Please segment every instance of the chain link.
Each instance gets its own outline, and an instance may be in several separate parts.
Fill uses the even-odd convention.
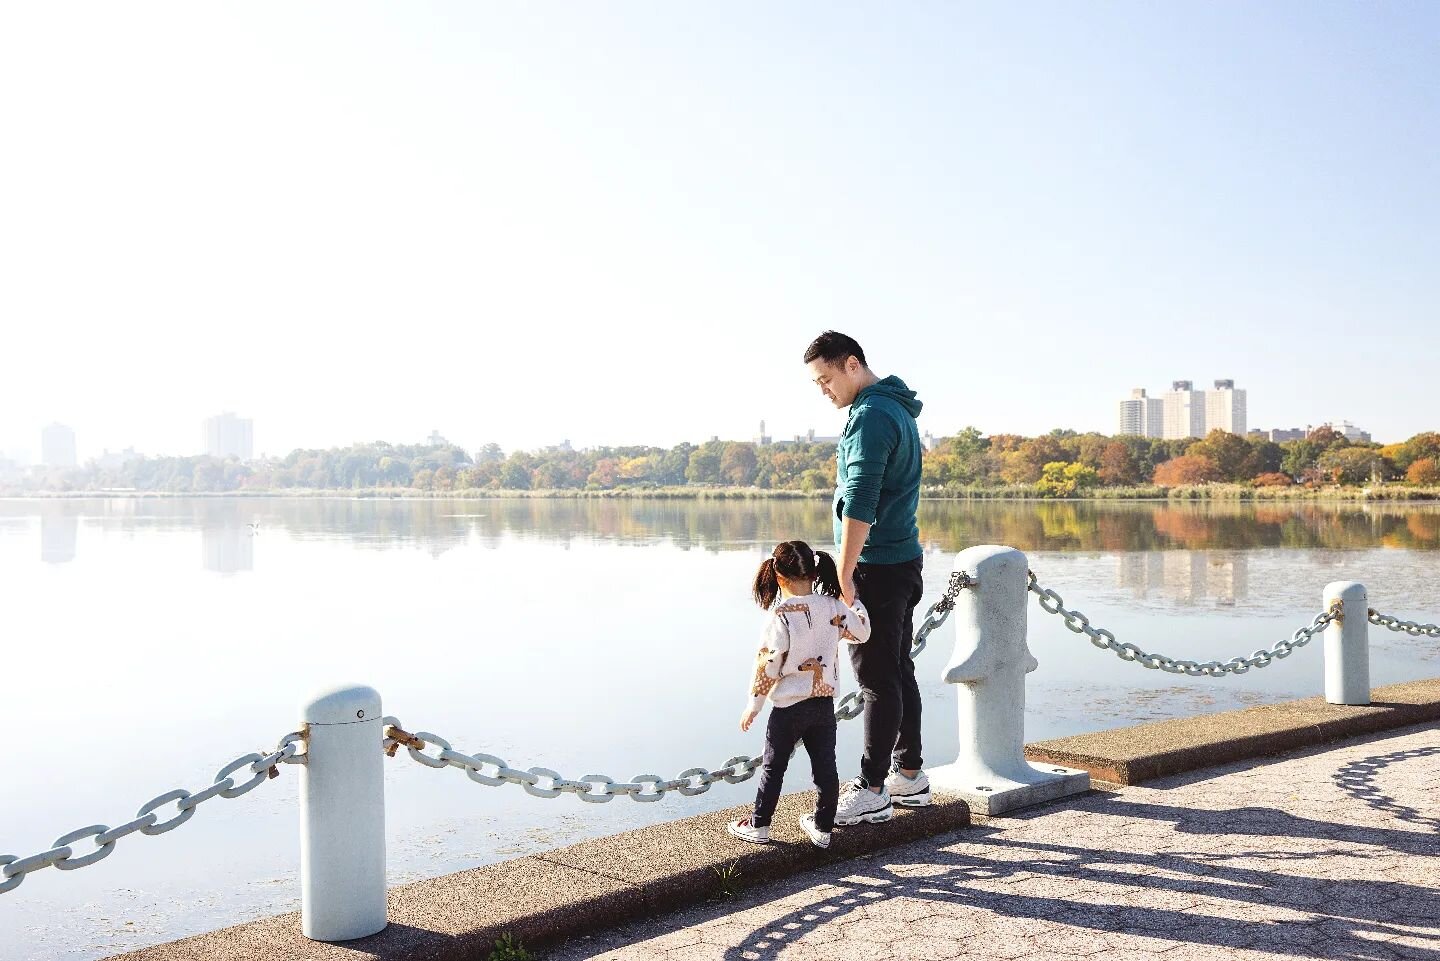
[[[303,731],[284,735],[272,752],[247,754],[221,767],[209,786],[195,793],[182,789],[170,790],[141,805],[135,819],[114,827],[98,824],[77,829],[57,838],[49,850],[23,858],[12,855],[0,855],[0,894],[14,890],[32,873],[52,865],[63,872],[91,865],[110,856],[118,840],[137,832],[149,835],[164,834],[189,820],[201,804],[217,796],[229,799],[247,793],[265,781],[278,776],[278,765],[282,763],[304,763],[304,755],[300,750],[304,737]],[[86,838],[92,841],[95,850],[78,855],[72,846]],[[177,813],[162,820],[157,811],[172,802]],[[252,776],[238,786],[233,776],[244,767]]]
[[[388,715],[384,720],[382,749],[393,757],[392,746],[405,746],[412,759],[425,766],[433,768],[455,767],[465,771],[470,780],[489,786],[517,784],[532,796],[549,799],[570,793],[589,803],[605,803],[624,795],[638,802],[655,802],[674,790],[687,797],[706,793],[716,782],[738,783],[751,779],[762,760],[739,754],[713,770],[699,767],[689,769],[670,779],[651,774],[636,775],[627,782],[620,782],[605,775],[587,774],[573,780],[565,778],[560,772],[543,767],[513,768],[502,758],[486,753],[467,754],[453,749],[449,741],[429,732],[407,732],[398,718]],[[423,752],[428,745],[440,748],[434,755]]]
[[[945,623],[961,590],[978,586],[977,580],[965,571],[953,571],[950,576],[946,591],[938,600],[927,609],[923,622],[912,640],[910,655],[911,659],[916,659],[926,646],[929,634]],[[846,719],[859,713],[858,709],[854,714],[848,714]],[[837,709],[837,718],[841,715]]]
[[[655,802],[672,792],[691,797],[707,792],[713,784],[722,781],[733,784],[749,780],[762,762],[758,757],[736,755],[714,770],[698,767],[690,768],[671,779],[649,774],[637,775],[623,783],[607,776],[590,774],[572,781],[550,768],[513,769],[504,759],[487,753],[468,754],[455,750],[447,739],[426,731],[408,732],[393,715],[384,718],[382,751],[392,758],[402,746],[415,762],[430,768],[458,767],[473,781],[488,786],[517,784],[534,797],[550,799],[571,793],[588,803],[605,803],[621,795],[639,802]],[[961,590],[977,586],[977,580],[964,571],[953,571],[943,594],[928,610],[911,643],[910,657],[915,659],[926,647],[928,635],[945,623]],[[859,717],[865,708],[859,692],[848,693],[838,702],[834,716],[840,721]],[[425,747],[439,748],[427,755]]]
[[[1342,619],[1342,603],[1337,599],[1328,610],[1317,614],[1309,624],[1296,630],[1289,639],[1280,641],[1272,649],[1255,651],[1248,657],[1236,657],[1226,661],[1197,662],[1192,660],[1178,660],[1159,653],[1148,652],[1131,643],[1120,643],[1110,631],[1092,626],[1090,620],[1082,612],[1066,608],[1062,597],[1052,589],[1041,587],[1033,570],[1029,575],[1028,590],[1038,596],[1038,602],[1042,609],[1063,618],[1065,626],[1074,633],[1086,635],[1095,647],[1109,650],[1124,661],[1137,663],[1146,668],[1195,677],[1218,677],[1243,674],[1254,668],[1262,668],[1304,646],[1331,623]]]
[[[1396,632],[1405,633],[1413,637],[1426,636],[1440,638],[1440,625],[1432,624],[1424,624],[1400,619],[1394,616],[1383,614],[1372,608],[1368,610],[1368,622]]]

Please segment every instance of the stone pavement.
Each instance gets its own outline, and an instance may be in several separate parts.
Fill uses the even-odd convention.
[[[1265,759],[1175,776],[976,823],[974,827],[746,890],[734,899],[590,936],[543,952],[547,961],[618,959],[838,961],[842,959],[1096,958],[1105,961],[1237,958],[1440,959],[1440,728],[1431,724]]]

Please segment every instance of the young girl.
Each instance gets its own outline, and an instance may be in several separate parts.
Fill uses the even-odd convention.
[[[768,843],[770,823],[779,797],[783,777],[796,744],[803,742],[810,758],[818,799],[815,811],[799,819],[802,827],[816,847],[828,848],[838,801],[834,696],[838,681],[837,668],[840,640],[853,644],[865,643],[871,632],[868,614],[858,600],[853,608],[843,604],[836,566],[829,554],[814,551],[801,540],[781,543],[758,570],[753,587],[754,598],[763,609],[775,608],[765,627],[750,690],[752,699],[741,718],[740,729],[747,732],[768,697],[775,704],[766,728],[766,740],[753,814],[729,824],[729,833],[754,843]]]

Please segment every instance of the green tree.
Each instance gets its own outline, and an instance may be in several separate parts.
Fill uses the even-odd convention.
[[[1207,436],[1187,449],[1187,455],[1206,457],[1214,462],[1222,480],[1234,482],[1248,480],[1257,474],[1254,447],[1241,436],[1219,429],[1209,431]]]
[[[1316,468],[1332,482],[1340,484],[1363,484],[1378,478],[1383,468],[1383,462],[1377,450],[1363,447],[1347,447],[1349,448],[1330,449],[1321,454],[1316,463]]]
[[[1280,472],[1284,453],[1280,445],[1262,437],[1246,438],[1252,449],[1251,458],[1253,474],[1257,476],[1264,474]]]
[[[1099,481],[1098,472],[1093,468],[1078,462],[1070,463],[1053,462],[1043,465],[1042,475],[1036,483],[1036,489],[1044,497],[1071,497],[1081,490],[1088,489],[1097,485]]]
[[[716,484],[721,482],[721,458],[724,445],[717,441],[707,441],[691,453],[685,475],[688,482],[699,484]]]
[[[518,452],[513,454],[506,460],[499,473],[499,481],[502,489],[513,490],[531,490],[532,484],[533,459],[527,454]]]
[[[750,443],[731,442],[724,445],[719,468],[721,477],[726,483],[742,486],[753,484],[758,466],[754,445]]]
[[[1052,432],[1052,434],[1023,441],[1013,453],[1006,455],[1002,476],[1011,483],[1023,484],[1034,483],[1040,479],[1046,464],[1054,462],[1065,462],[1068,454],[1061,443],[1063,432]]]
[[[800,488],[807,492],[817,492],[833,485],[833,475],[819,469],[813,468],[805,470],[800,478]]]
[[[1324,452],[1324,447],[1319,443],[1308,438],[1303,440],[1287,442],[1281,446],[1284,451],[1281,462],[1281,470],[1298,480],[1315,467],[1320,455]]]
[[[687,479],[686,473],[694,446],[687,442],[682,442],[669,450],[661,458],[656,478],[657,482],[663,485],[683,485]]]
[[[1424,432],[1413,436],[1401,445],[1394,458],[1395,466],[1401,471],[1407,471],[1414,462],[1423,458],[1440,459],[1440,433]]]

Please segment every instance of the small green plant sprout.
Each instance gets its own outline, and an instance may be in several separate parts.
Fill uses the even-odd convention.
[[[731,898],[737,895],[741,889],[739,861],[738,860],[726,866],[712,868],[719,880],[719,895],[725,898]]]
[[[501,935],[489,956],[489,961],[536,961],[536,956],[529,951],[522,943],[515,939],[513,935],[507,932]]]

